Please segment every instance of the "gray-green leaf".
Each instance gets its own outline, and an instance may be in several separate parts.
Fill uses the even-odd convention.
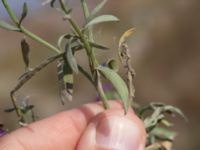
[[[89,42],[90,46],[95,48],[104,50],[108,50],[109,48],[105,46],[92,42]]]
[[[57,73],[59,86],[60,95],[62,104],[64,105],[64,102],[67,100],[72,101],[73,97],[73,89],[74,81],[73,72],[67,61],[59,60],[61,61],[58,61],[57,69]]]
[[[78,73],[78,67],[77,62],[73,54],[70,40],[68,44],[67,42],[65,49],[66,53],[66,57],[65,57],[69,64],[69,65],[74,72],[77,73]]]
[[[112,15],[103,15],[99,16],[93,19],[85,25],[84,29],[85,27],[85,29],[94,25],[105,22],[113,22],[118,21],[120,20],[116,17]]]
[[[102,0],[102,2],[97,5],[92,11],[88,19],[88,22],[95,17],[95,16],[104,6],[107,2],[107,0]]]
[[[120,97],[123,104],[125,110],[125,114],[126,114],[129,106],[129,94],[128,89],[124,81],[116,72],[111,69],[107,68],[109,67],[100,66],[96,68],[105,76],[106,80],[107,79],[111,82],[113,86],[116,90],[119,95],[119,97]]]
[[[69,36],[69,34],[64,34],[60,36],[57,42],[57,46],[61,51],[62,49],[62,44],[63,40],[67,37],[65,36]]]
[[[12,31],[20,31],[19,28],[16,27],[9,24],[5,22],[0,20],[0,28],[1,28]]]

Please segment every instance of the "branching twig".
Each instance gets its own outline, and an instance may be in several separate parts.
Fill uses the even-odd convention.
[[[14,107],[19,118],[20,117],[22,116],[20,109],[16,103],[16,98],[14,94],[28,81],[37,73],[48,65],[53,62],[59,58],[63,56],[64,53],[60,53],[62,54],[59,54],[55,56],[47,58],[46,60],[39,65],[35,67],[36,68],[30,70],[25,73],[20,77],[19,82],[15,87],[10,93],[11,99]]]

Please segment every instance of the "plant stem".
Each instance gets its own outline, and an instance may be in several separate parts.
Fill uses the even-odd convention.
[[[100,81],[101,79],[100,78],[100,74],[97,70],[96,73],[97,79],[96,83],[97,81],[97,87],[96,87],[102,100],[104,108],[107,109],[111,108],[110,107],[107,101],[107,98],[105,94],[102,86],[102,82]]]
[[[61,53],[59,49],[49,43],[36,35],[29,31],[19,24],[19,22],[17,18],[14,14],[7,2],[6,0],[2,0],[3,3],[5,8],[7,11],[9,15],[12,20],[20,30],[20,32],[24,33],[26,35],[32,39],[36,41],[45,46],[51,50],[59,54]]]
[[[6,0],[2,0],[2,2],[5,8],[11,19],[19,29],[19,32],[21,32],[25,34],[27,36],[41,44],[53,51],[57,53],[57,54],[61,54],[61,51],[57,48],[41,38],[29,31],[22,26],[20,25],[19,21],[11,9]],[[12,92],[11,90],[11,97],[12,103],[15,109],[17,115],[20,119],[20,121],[23,117],[21,110],[16,101],[16,99],[14,95],[15,91],[14,89]]]
[[[19,22],[17,18],[12,11],[8,4],[6,0],[2,0],[2,2],[8,13],[13,22],[18,26]]]
[[[88,6],[86,2],[86,0],[81,0],[81,2],[84,14],[86,22],[87,23],[88,23],[88,19],[90,16],[90,14]],[[92,27],[89,27],[86,32],[88,32],[88,37],[89,41],[93,41],[91,42],[95,41],[93,39]]]
[[[96,59],[94,55],[92,55],[92,49],[88,41],[83,34],[78,26],[75,22],[75,20],[74,22],[70,16],[67,16],[67,18],[69,22],[76,32],[80,38],[80,39],[83,44],[89,58],[90,66],[92,72],[94,72],[96,67],[99,65],[97,60]]]
[[[104,108],[107,109],[109,109],[109,104],[107,102],[107,98],[105,94],[103,89],[102,84],[100,77],[100,74],[96,69],[94,73],[94,71],[92,72],[94,76],[95,73],[96,75],[96,89],[98,92],[102,100]],[[85,19],[87,24],[88,23],[88,19],[90,16],[90,14],[88,6],[86,2],[86,0],[81,0],[82,8],[84,13]],[[89,41],[93,42],[94,41],[93,36],[92,27],[90,27],[86,30],[88,37]],[[99,65],[97,60],[96,59],[95,55],[94,50],[91,46],[90,49],[90,55],[93,60],[91,61],[96,61],[93,63],[97,63],[96,64],[95,68]]]
[[[87,3],[86,4],[86,0],[81,0],[82,7],[83,9],[84,15],[86,19],[88,18],[90,14]]]
[[[52,45],[48,42],[44,40],[38,36],[29,31],[22,26],[20,28],[21,32],[25,34],[27,36],[41,44],[53,51],[57,53],[58,54],[62,53],[61,52],[59,49]]]
[[[10,94],[12,103],[15,109],[15,111],[17,115],[21,120],[22,116],[22,115],[20,107],[17,105],[15,95],[14,97],[14,92],[11,92]]]

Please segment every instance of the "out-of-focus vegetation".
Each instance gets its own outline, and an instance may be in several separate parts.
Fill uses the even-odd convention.
[[[189,124],[181,120],[176,120],[175,128],[179,133],[175,145],[175,149],[188,150],[198,149],[200,147],[199,142],[200,134],[198,115],[200,111],[199,106],[200,93],[198,91],[200,88],[200,71],[199,67],[200,61],[200,31],[199,27],[200,23],[200,11],[199,7],[200,3],[198,0],[181,0],[183,1],[173,0],[166,1],[162,0],[154,0],[146,1],[136,0],[134,1],[130,0],[122,1],[110,0],[107,5],[105,11],[114,14],[122,20],[117,24],[111,24],[95,28],[96,32],[95,38],[102,43],[111,47],[110,56],[116,50],[119,37],[123,31],[134,26],[137,30],[134,36],[128,43],[131,50],[133,61],[133,65],[136,71],[137,75],[135,79],[136,91],[136,100],[145,103],[152,101],[159,101],[174,105],[181,108],[185,113],[189,119]],[[67,103],[64,107],[60,104],[56,79],[55,68],[55,64],[52,64],[35,77],[21,90],[22,92],[18,94],[21,99],[28,99],[36,106],[35,113],[41,118],[48,116],[62,110],[81,105],[86,102],[94,100],[96,96],[94,91],[88,81],[77,76],[78,80],[75,86],[75,97],[73,102]],[[0,108],[1,112],[0,117],[0,123],[4,123],[10,129],[16,128],[12,125],[16,114],[5,114],[3,110],[11,106],[9,92],[17,82],[16,80],[24,70],[24,66],[21,58],[20,41],[23,36],[19,34],[0,30]],[[36,12],[24,20],[24,24],[27,28],[55,44],[58,37],[64,30],[68,31],[68,27],[57,12],[47,7],[39,6]],[[45,53],[45,48],[30,40],[28,40],[31,46],[31,66],[36,65],[45,58],[52,55],[52,53]],[[74,7],[73,15],[81,23],[81,10],[75,2],[70,1]],[[78,59],[83,65],[87,66],[87,61],[82,59],[82,54],[78,54]],[[102,61],[105,60],[105,54],[102,52],[97,55]]]

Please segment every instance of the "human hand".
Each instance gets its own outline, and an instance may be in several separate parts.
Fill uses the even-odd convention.
[[[142,123],[130,108],[127,114],[128,115],[124,115],[124,111],[120,103],[116,101],[109,101],[111,109],[105,111],[100,103],[92,103],[84,105],[79,108],[74,109],[60,113],[42,120],[35,122],[25,127],[16,130],[0,138],[0,150],[144,150],[146,135],[144,127]]]

